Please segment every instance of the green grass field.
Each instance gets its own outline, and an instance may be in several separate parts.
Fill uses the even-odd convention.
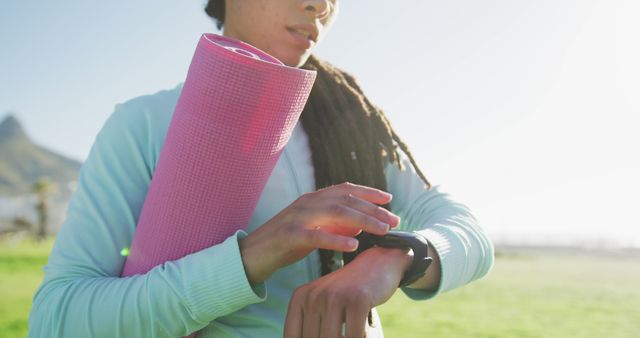
[[[483,279],[425,302],[412,302],[399,292],[379,309],[387,337],[563,337],[622,337],[627,338],[640,337],[640,257],[563,254],[499,255],[493,270]]]
[[[493,271],[485,278],[429,301],[417,302],[411,301],[399,292],[386,304],[378,308],[387,337],[588,337],[625,338],[640,337],[640,260],[639,256],[609,255],[519,253],[521,254],[499,254]],[[40,246],[28,240],[17,244],[0,240],[0,337],[25,337],[27,333],[27,320],[33,294],[40,282],[43,274],[41,269],[51,248],[52,239]]]

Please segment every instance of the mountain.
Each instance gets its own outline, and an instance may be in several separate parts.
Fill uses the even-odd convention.
[[[33,143],[25,132],[17,119],[12,114],[7,114],[0,124],[0,195],[15,196],[30,193],[33,185],[39,178],[45,176],[59,185],[62,191],[67,191],[67,186],[69,182],[77,180],[81,163],[75,160],[66,157]]]

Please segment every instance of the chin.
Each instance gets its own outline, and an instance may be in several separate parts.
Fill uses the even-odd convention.
[[[310,51],[306,51],[301,53],[300,50],[292,49],[285,50],[281,50],[281,52],[273,51],[275,53],[271,55],[275,57],[283,63],[288,66],[297,68],[303,65],[309,57],[311,53]]]
[[[306,53],[301,57],[299,58],[298,63],[296,66],[296,67],[300,67],[306,63],[311,54],[312,53]]]
[[[290,67],[296,67],[296,68],[303,64],[306,60],[306,56],[304,59],[300,56],[287,56],[279,57],[275,56],[276,58],[286,65]]]
[[[289,63],[284,63],[289,66],[298,68],[305,64],[308,58],[310,57],[311,53],[309,52],[310,53],[305,53],[301,55],[297,55],[289,60],[291,60],[291,62]]]

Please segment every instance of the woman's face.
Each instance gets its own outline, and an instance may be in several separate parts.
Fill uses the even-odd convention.
[[[313,48],[323,39],[338,13],[338,0],[226,0],[226,8],[223,34],[240,40],[250,44],[264,51],[278,59],[288,66],[299,67],[307,60]],[[300,33],[291,27],[295,27],[307,33]],[[308,33],[312,36],[304,36]]]

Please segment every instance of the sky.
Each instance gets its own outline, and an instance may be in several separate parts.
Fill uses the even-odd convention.
[[[313,50],[316,55],[355,75],[371,100],[386,112],[397,132],[409,146],[428,179],[470,209],[496,242],[520,244],[563,244],[640,246],[640,219],[633,210],[639,206],[640,138],[640,45],[637,38],[640,31],[640,2],[629,0],[484,0],[417,1],[341,0],[340,12],[327,37]],[[16,115],[29,135],[39,144],[79,160],[85,159],[97,133],[117,103],[173,87],[184,80],[196,43],[203,32],[219,32],[203,11],[204,1],[153,0],[94,2],[75,0],[48,1],[0,1],[0,120],[8,111]]]

